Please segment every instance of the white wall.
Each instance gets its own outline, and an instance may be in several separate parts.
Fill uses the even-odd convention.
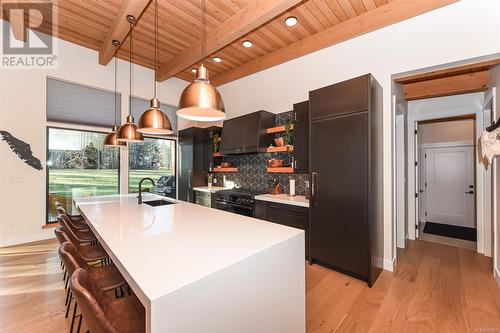
[[[114,84],[113,61],[107,66],[98,65],[98,52],[59,40],[58,45],[59,68],[48,70],[34,69],[0,70],[0,129],[8,131],[18,138],[30,144],[34,155],[45,164],[46,158],[46,76],[58,78],[104,89],[113,90]],[[5,142],[0,141],[0,246],[38,240],[53,236],[53,229],[42,230],[46,217],[46,177],[45,166],[43,171],[38,171],[28,166],[12,153]],[[133,95],[149,99],[153,93],[153,71],[139,66],[134,66]],[[162,103],[177,105],[178,99],[187,82],[176,79],[172,79],[159,84],[159,97]],[[128,110],[128,62],[118,61],[118,90],[122,92],[123,120]],[[123,177],[121,189],[126,188]],[[122,164],[122,169],[128,167]]]
[[[385,244],[384,251],[385,267],[391,269],[395,254],[392,247],[393,241],[393,230],[391,200],[392,192],[391,138],[392,134],[391,121],[391,75],[421,68],[492,54],[500,51],[500,30],[498,26],[500,19],[500,0],[463,0],[457,3],[347,41],[224,85],[220,87],[229,117],[264,109],[275,113],[289,110],[293,103],[308,99],[308,91],[371,72],[383,87],[384,91],[384,196]]]
[[[419,144],[423,145],[424,144],[447,143],[452,142],[466,142],[473,145],[475,144],[475,126],[474,119],[461,119],[463,120],[441,121],[430,123],[419,124],[418,128],[419,132]]]

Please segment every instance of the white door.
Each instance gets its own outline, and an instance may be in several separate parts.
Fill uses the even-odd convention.
[[[432,222],[466,227],[475,228],[475,200],[474,169],[473,161],[474,155],[474,146],[463,146],[459,147],[453,147],[431,148],[426,149],[427,158],[426,161],[426,195],[427,222]]]

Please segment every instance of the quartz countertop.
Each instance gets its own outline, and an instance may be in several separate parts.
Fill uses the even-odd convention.
[[[309,200],[304,197],[306,196],[294,196],[292,197],[286,194],[275,195],[267,194],[262,194],[264,195],[259,195],[255,196],[256,200],[273,202],[292,205],[305,207],[309,207]]]
[[[196,191],[207,192],[211,193],[215,193],[216,191],[230,189],[225,187],[219,186],[211,186],[213,187],[205,186],[201,186],[199,187],[193,187],[193,190]]]
[[[113,258],[126,272],[149,300],[157,299],[202,278],[210,275],[275,245],[297,236],[304,231],[281,225],[173,199],[147,193],[143,195],[143,202],[160,199],[174,203],[169,205],[154,207],[145,204],[139,205],[135,194],[101,196],[77,199],[73,201],[98,238],[113,254]]]

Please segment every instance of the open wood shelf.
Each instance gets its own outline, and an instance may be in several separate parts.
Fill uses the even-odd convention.
[[[224,155],[219,152],[215,152],[217,153],[213,153],[213,157],[220,157]]]
[[[287,145],[289,146],[272,147],[268,147],[267,150],[268,153],[285,152],[293,152],[293,145]]]
[[[228,168],[217,167],[212,169],[213,172],[238,172],[238,168],[236,168],[232,167]]]
[[[268,134],[284,132],[285,130],[285,126],[283,125],[284,126],[279,126],[266,129],[266,133]],[[292,124],[290,129],[293,130],[293,124]]]
[[[267,172],[272,173],[292,173],[294,172],[293,167],[279,167],[269,168],[268,166],[267,171]]]

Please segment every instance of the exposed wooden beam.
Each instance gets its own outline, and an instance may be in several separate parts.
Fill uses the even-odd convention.
[[[107,34],[99,50],[99,64],[106,66],[113,57],[115,49],[112,45],[112,40],[118,40],[121,44],[128,35],[130,27],[126,19],[127,15],[133,15],[137,21],[149,5],[152,0],[124,0],[118,14],[115,18],[110,30]]]
[[[288,45],[282,48],[256,59],[236,68],[230,70],[210,80],[214,85],[221,85],[299,57],[364,34],[430,11],[451,4],[459,0],[394,0],[394,1],[348,20]]]
[[[441,78],[455,75],[464,74],[483,71],[488,70],[497,65],[500,64],[500,58],[483,61],[447,68],[432,71],[419,74],[412,75],[400,78],[394,80],[394,82],[404,84],[411,83],[433,79]]]
[[[404,96],[406,100],[412,100],[437,97],[468,93],[482,91],[488,89],[490,81],[490,71],[482,71],[473,73],[457,75],[430,80],[404,84],[403,86]]]
[[[237,40],[263,24],[301,2],[303,0],[252,0],[247,6],[225,21],[205,36],[205,52],[207,56],[217,51]],[[179,54],[168,64],[159,69],[157,73],[157,80],[162,81],[173,76],[196,63],[202,59],[200,48],[200,41],[199,41]]]

